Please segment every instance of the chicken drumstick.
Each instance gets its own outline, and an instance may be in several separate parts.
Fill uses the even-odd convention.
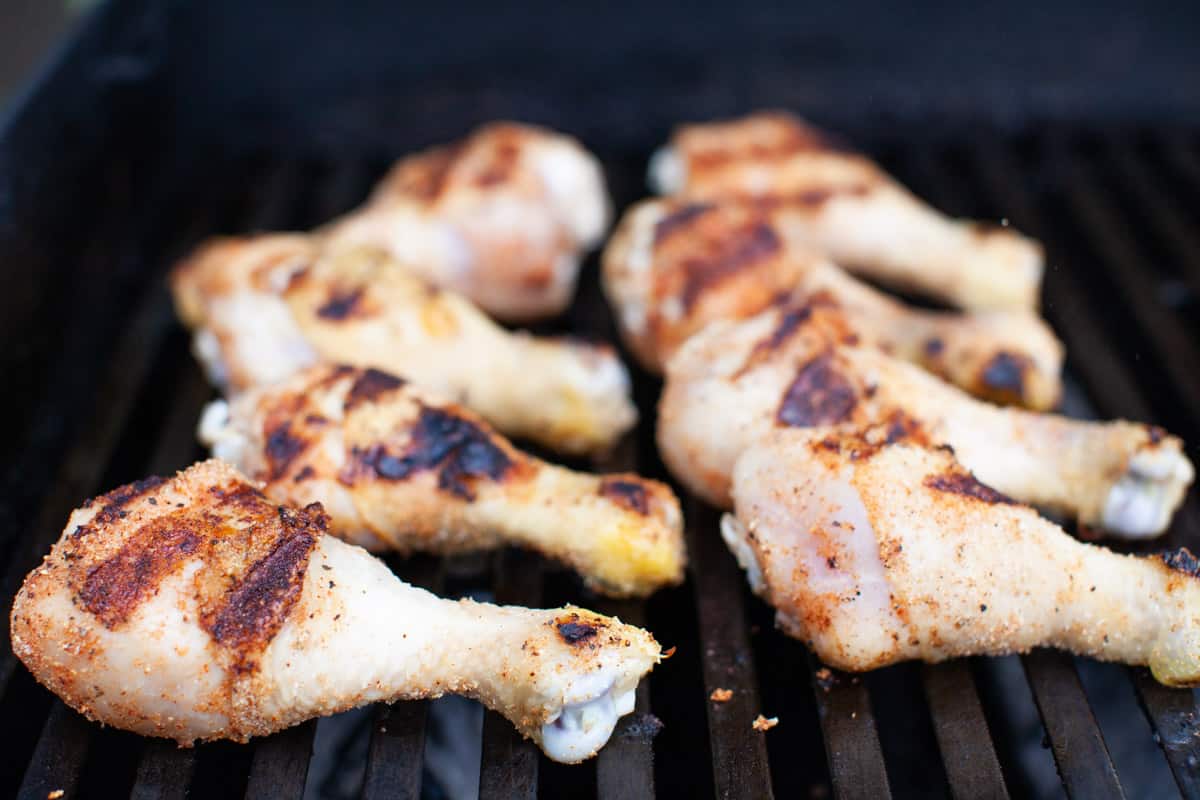
[[[777,609],[777,624],[788,634],[806,642],[824,662],[841,669],[862,671],[909,659],[938,661],[957,656],[1022,652],[1048,645],[1101,659],[1150,667],[1157,680],[1171,686],[1200,684],[1200,564],[1186,550],[1150,557],[1119,555],[1104,548],[1078,542],[1049,521],[976,480],[945,448],[935,446],[916,422],[899,418],[877,426],[783,430],[743,453],[734,471],[735,516],[725,515],[721,532],[744,568],[755,591]]]
[[[300,509],[272,504],[229,465],[208,460],[170,479],[149,479],[116,490],[74,511],[58,544],[24,582],[10,615],[13,650],[39,681],[89,718],[145,735],[172,738],[184,745],[200,740],[260,737],[312,718],[372,702],[464,694],[500,712],[555,760],[575,763],[591,756],[606,742],[618,717],[633,710],[635,685],[662,657],[649,632],[576,607],[543,611],[443,599],[399,581],[384,564],[361,549],[325,535],[327,517],[319,504]]]

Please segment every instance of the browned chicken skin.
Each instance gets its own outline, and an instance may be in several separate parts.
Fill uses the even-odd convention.
[[[217,384],[234,392],[279,380],[317,363],[335,363],[374,367],[405,376],[419,385],[470,407],[507,435],[526,438],[563,452],[584,453],[607,450],[637,420],[631,399],[628,373],[611,347],[563,339],[541,338],[502,329],[458,294],[431,286],[383,252],[366,248],[326,250],[318,239],[299,235],[272,235],[238,239],[219,239],[208,243],[174,269],[170,281],[181,318],[195,330],[194,349]]]
[[[713,320],[749,317],[776,303],[818,300],[838,307],[859,336],[900,358],[917,363],[979,397],[1045,410],[1055,405],[1061,392],[1062,347],[1047,325],[1031,311],[936,312],[910,308],[850,276],[808,246],[797,243],[766,207],[737,200],[694,202],[683,199],[662,199],[640,202],[625,215],[605,249],[603,261],[604,286],[625,342],[646,368],[658,372],[685,340]]]
[[[628,474],[598,475],[576,472],[541,461],[514,448],[476,415],[389,374],[370,369],[318,365],[280,383],[246,392],[227,404],[221,400],[207,408],[199,435],[216,455],[264,484],[264,492],[276,502],[299,506],[320,501],[330,514],[332,533],[372,550],[424,551],[442,554],[516,544],[530,547],[572,565],[593,588],[614,595],[643,595],[683,579],[682,520],[678,502],[666,485]]]
[[[660,659],[659,647],[648,632],[581,608],[539,610],[446,600],[399,581],[386,565],[363,550],[326,535],[327,519],[319,503],[301,509],[273,504],[231,466],[212,459],[168,479],[150,478],[115,490],[76,509],[54,549],[26,579],[12,606],[12,649],[38,680],[87,717],[144,735],[172,738],[184,746],[198,740],[261,737],[311,718],[370,703],[460,694],[477,699],[506,717],[554,759],[573,763],[592,756],[606,742],[619,716],[633,711],[635,685]]]
[[[463,294],[493,316],[510,321],[525,321],[553,316],[567,307],[574,292],[582,253],[597,244],[609,221],[609,203],[599,162],[573,139],[540,127],[498,121],[481,127],[460,141],[412,155],[398,162],[375,190],[367,203],[321,230],[331,248],[367,245],[385,250],[429,282]]]
[[[811,303],[792,307],[775,307],[744,321],[716,321],[689,339],[670,362],[659,407],[657,438],[665,463],[690,489],[716,505],[727,507],[733,465],[745,449],[786,429],[840,424],[882,424],[898,412],[921,423],[930,436],[953,447],[960,461],[986,483],[1019,500],[1075,517],[1086,525],[1132,538],[1155,536],[1164,532],[1195,474],[1178,438],[1152,426],[1124,421],[1096,422],[997,406],[974,399],[919,368],[870,347],[862,346],[838,310]]]
[[[1043,264],[1041,245],[1009,229],[946,218],[915,197],[869,159],[851,151],[798,118],[782,112],[763,112],[732,120],[680,126],[669,144],[651,160],[649,180],[656,191],[701,200],[728,198],[749,199],[772,208],[778,222],[793,237],[821,250],[844,268],[883,283],[918,292],[966,310],[1031,310],[1037,308]]]
[[[743,452],[734,470],[735,516],[724,517],[722,534],[746,571],[754,590],[778,610],[777,622],[785,632],[806,642],[824,662],[844,670],[870,670],[908,659],[935,661],[966,655],[1012,653],[1047,645],[1106,660],[1149,666],[1159,681],[1177,687],[1200,683],[1200,565],[1186,550],[1152,557],[1127,556],[1076,541],[1051,522],[980,482],[916,421],[898,418],[884,424],[784,430]]]

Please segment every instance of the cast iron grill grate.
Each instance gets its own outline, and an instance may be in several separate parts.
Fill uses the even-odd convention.
[[[908,664],[858,678],[820,670],[799,644],[771,631],[770,612],[748,594],[740,572],[715,533],[716,513],[685,497],[692,566],[687,584],[643,602],[612,602],[589,596],[559,568],[511,551],[455,571],[455,592],[490,591],[502,601],[530,604],[577,601],[650,628],[678,653],[642,686],[637,707],[596,760],[574,769],[552,765],[493,713],[484,716],[479,777],[482,797],[593,796],[598,798],[827,796],[1082,797],[1200,795],[1200,745],[1192,692],[1162,689],[1145,672],[1051,653],[926,665]],[[1017,138],[982,129],[970,141],[940,148],[913,141],[875,153],[889,170],[933,203],[954,214],[1004,219],[1046,242],[1049,254],[1043,310],[1068,346],[1069,412],[1155,421],[1185,437],[1195,460],[1200,429],[1200,134],[1192,131],[1063,129]],[[62,289],[61,369],[48,369],[26,426],[65,425],[62,393],[89,393],[91,409],[53,471],[47,465],[30,469],[40,506],[17,521],[26,533],[7,554],[1,634],[7,640],[7,606],[21,578],[56,538],[68,512],[86,496],[147,473],[169,473],[200,456],[192,431],[209,391],[172,316],[160,275],[173,258],[210,233],[308,227],[355,204],[387,164],[379,158],[324,161],[237,157],[186,177],[163,176],[151,197],[102,209],[84,234],[76,266]],[[5,646],[0,654],[1,793],[42,800],[59,788],[71,797],[295,796],[328,788],[308,768],[322,720],[243,746],[216,744],[187,750],[91,725],[36,685]],[[358,797],[420,796],[428,715],[427,703],[404,703],[373,710]],[[641,375],[635,389],[644,422],[613,455],[592,466],[666,476],[652,446],[656,381]],[[547,329],[611,339],[614,333],[597,285],[593,259],[573,309]],[[603,154],[619,208],[641,195],[644,154]],[[1162,546],[1200,548],[1200,516],[1194,491]],[[434,588],[448,585],[446,564],[425,557],[393,566],[409,580]],[[111,353],[92,330],[104,302],[129,308]],[[780,717],[781,725],[765,735],[750,725],[759,712]],[[71,366],[82,363],[96,384],[80,386]],[[730,703],[708,702],[717,687],[734,690]],[[117,169],[105,185],[110,189],[122,180]]]

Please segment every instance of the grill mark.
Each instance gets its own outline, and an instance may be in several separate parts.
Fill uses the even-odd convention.
[[[1190,577],[1200,578],[1200,562],[1185,546],[1175,550],[1159,553],[1158,557],[1167,567]]]
[[[827,352],[815,358],[803,366],[785,392],[776,416],[778,424],[793,427],[810,427],[840,423],[849,419],[857,403],[857,396],[854,386],[842,375],[833,368],[833,355]]]
[[[435,148],[402,163],[398,168],[395,193],[409,195],[428,204],[435,202],[444,192],[448,186],[451,172],[465,149],[465,143],[460,141],[446,146]]]
[[[515,464],[507,452],[497,444],[493,436],[473,421],[439,408],[422,406],[416,423],[413,427],[410,445],[403,455],[389,454],[381,444],[353,453],[352,458],[376,476],[386,480],[403,480],[422,471],[437,471],[438,488],[468,502],[476,500],[475,485],[479,479],[502,481],[513,471]],[[354,473],[343,476],[353,483]]]
[[[143,495],[163,484],[166,479],[158,476],[150,476],[143,479],[127,484],[89,501],[87,505],[102,504],[101,508],[87,524],[77,526],[71,535],[75,537],[86,536],[94,530],[95,526],[110,524],[127,516],[126,507]]]
[[[581,646],[598,635],[603,625],[598,621],[583,621],[578,613],[572,612],[571,614],[555,619],[554,624],[559,635],[566,643],[575,646]]]
[[[291,433],[291,420],[286,419],[269,430],[264,451],[267,458],[269,480],[276,480],[286,473],[291,464],[308,446],[308,441]]]
[[[684,280],[680,297],[684,310],[691,310],[701,295],[708,289],[740,271],[779,252],[782,246],[780,239],[771,227],[765,222],[758,222],[733,232],[717,241],[712,242],[708,253],[683,261]]]
[[[659,220],[654,227],[653,244],[657,245],[677,231],[686,228],[694,220],[715,208],[712,203],[688,203],[676,209]]]
[[[481,187],[486,188],[501,184],[508,180],[515,170],[520,151],[518,143],[513,139],[514,133],[496,134],[500,139],[489,154],[490,158],[486,166],[475,179],[476,184]]]
[[[305,465],[293,478],[293,483],[301,483],[310,479],[315,476],[316,472],[312,465]]]
[[[644,516],[649,514],[649,497],[645,484],[637,480],[613,477],[609,477],[602,480],[599,489],[599,494],[626,509]]]
[[[382,394],[405,386],[405,380],[373,368],[369,368],[358,375],[349,391],[343,406],[346,413],[361,404],[373,402]]]
[[[995,397],[1018,399],[1024,395],[1025,374],[1034,367],[1031,360],[1027,355],[999,351],[985,365],[980,374],[980,379],[984,387]]]
[[[340,321],[352,316],[365,291],[363,287],[359,287],[347,293],[332,291],[327,301],[316,310],[317,315],[324,319]]]
[[[939,475],[928,476],[923,482],[925,486],[942,492],[951,493],[975,499],[990,504],[998,504],[1015,505],[1016,501],[980,482],[971,473],[949,472]]]
[[[783,315],[776,326],[768,336],[756,343],[744,363],[734,375],[735,380],[763,361],[782,346],[811,319],[817,308],[837,308],[838,304],[831,294],[822,290],[812,294],[803,305],[790,307]]]
[[[126,622],[138,607],[155,592],[162,581],[177,571],[187,559],[197,552],[202,543],[197,517],[183,512],[177,512],[152,521],[134,532],[115,555],[90,569],[77,593],[77,602],[100,620],[105,627],[112,629]]]
[[[216,643],[235,653],[235,671],[244,672],[256,667],[254,659],[277,634],[300,595],[311,552],[327,525],[327,518],[320,504],[312,504],[301,510],[278,507],[278,518],[283,530],[270,552],[253,564],[235,587],[225,595],[224,602],[202,616],[201,623]]]

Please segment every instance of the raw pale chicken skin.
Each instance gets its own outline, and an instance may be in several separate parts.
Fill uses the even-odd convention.
[[[603,254],[603,281],[624,341],[645,368],[657,373],[687,338],[715,319],[743,319],[777,303],[820,299],[840,308],[858,335],[902,359],[916,363],[978,397],[1043,410],[1053,407],[1060,397],[1063,348],[1044,321],[1030,311],[937,312],[911,308],[845,273],[818,252],[789,238],[768,209],[753,203],[735,200],[696,202],[680,199],[656,199],[636,204],[622,219]]]
[[[1041,245],[1007,228],[948,218],[922,202],[866,157],[852,152],[797,117],[781,112],[763,112],[732,120],[681,126],[651,161],[649,180],[654,191],[701,200],[728,198],[749,199],[771,207],[779,225],[793,237],[823,251],[844,268],[889,285],[917,292],[967,310],[1032,310],[1037,308],[1044,261]]]
[[[234,469],[216,460],[196,465],[171,479],[150,479],[126,486],[75,510],[52,553],[25,580],[10,615],[13,650],[37,678],[72,707],[92,719],[140,734],[174,739],[182,745],[213,739],[245,740],[363,704],[455,694],[476,698],[505,716],[556,761],[576,762],[592,756],[607,740],[618,717],[633,710],[636,684],[662,657],[650,633],[580,608],[537,610],[442,599],[398,580],[384,564],[364,551],[325,534],[326,516],[319,504],[300,509],[273,504]]]
[[[566,309],[574,292],[582,253],[598,244],[610,220],[610,205],[600,165],[575,139],[538,127],[502,122],[486,125],[459,142],[418,153],[398,162],[375,190],[367,203],[321,230],[331,247],[368,245],[384,249],[429,282],[464,295],[493,316],[510,321],[527,321],[556,315]]]
[[[421,386],[470,407],[507,436],[522,437],[560,451],[579,454],[608,450],[636,421],[628,373],[612,348],[563,339],[546,339],[505,331],[459,295],[435,288],[377,249],[324,250],[317,239],[292,234],[212,241],[173,270],[171,281],[179,315],[195,332],[194,349],[216,383],[235,392],[276,381],[319,362],[374,367],[409,378]]]
[[[520,544],[572,565],[594,589],[617,596],[644,595],[682,580],[685,561],[679,503],[667,485],[628,474],[592,475],[551,465],[519,451],[471,412],[389,374],[372,369],[319,365],[280,383],[245,392],[231,402],[216,401],[204,412],[199,437],[220,457],[264,485],[264,493],[275,502],[297,506],[319,501],[330,515],[333,534],[372,550],[424,551],[442,554]]]
[[[741,322],[716,321],[688,340],[670,362],[660,403],[657,436],[663,458],[674,474],[693,491],[717,506],[728,507],[731,475],[738,456],[753,443],[792,427],[880,423],[899,411],[919,422],[932,438],[952,446],[960,461],[985,483],[1023,502],[1074,516],[1084,525],[1132,538],[1155,536],[1165,530],[1195,474],[1179,439],[1153,426],[1123,421],[1094,422],[992,405],[972,398],[925,371],[873,348],[856,346],[858,340],[838,310],[811,303],[803,306],[778,307]]]
[[[755,591],[776,609],[780,629],[808,644],[824,663],[845,670],[864,671],[911,659],[938,661],[959,656],[1005,654],[1049,646],[1096,658],[1149,667],[1160,682],[1176,687],[1200,684],[1200,565],[1187,550],[1147,557],[1122,555],[1073,539],[1054,524],[976,480],[947,450],[930,441],[915,421],[862,428],[789,429],[749,449],[737,460],[733,489],[736,513],[723,518],[722,534],[744,568]]]

